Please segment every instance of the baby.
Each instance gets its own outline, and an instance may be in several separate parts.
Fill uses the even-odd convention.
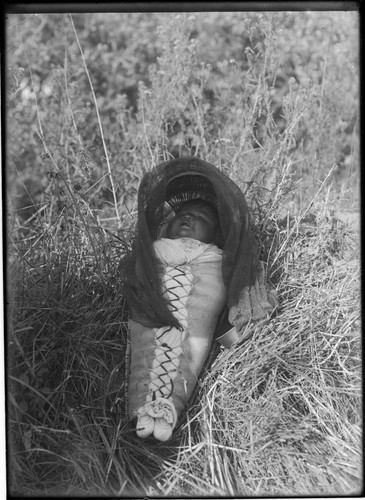
[[[174,218],[168,223],[167,232],[167,238],[174,239],[185,237],[194,239],[206,243],[211,243],[216,237],[219,225],[217,210],[209,203],[200,199],[190,201],[186,202],[181,205]]]
[[[129,387],[129,413],[137,416],[136,432],[139,437],[147,437],[153,435],[156,439],[164,441],[170,438],[179,416],[186,407],[210,350],[219,317],[226,304],[227,294],[223,281],[222,268],[222,250],[216,245],[220,232],[218,214],[214,206],[200,198],[183,203],[162,231],[162,237],[153,243],[154,251],[162,266],[162,288],[170,310],[179,323],[180,328],[169,326],[157,328],[150,328],[130,319],[131,343],[131,373]]]

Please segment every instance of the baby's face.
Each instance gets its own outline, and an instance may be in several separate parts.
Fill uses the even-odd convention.
[[[218,226],[218,221],[217,216],[212,207],[203,201],[191,201],[183,204],[178,211],[173,219],[169,223],[167,227],[167,238],[174,239],[185,237],[195,239],[205,243],[211,243],[215,236]]]

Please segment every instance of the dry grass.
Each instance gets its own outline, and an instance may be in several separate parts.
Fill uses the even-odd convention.
[[[146,496],[182,496],[353,495],[361,489],[361,454],[359,298],[359,253],[357,232],[327,213],[326,205],[316,205],[317,221],[308,223],[293,219],[283,222],[273,221],[276,236],[271,258],[273,276],[281,298],[281,310],[268,324],[253,326],[247,339],[228,351],[222,349],[201,385],[199,396],[171,442],[161,443],[137,439],[125,418],[124,401],[126,334],[126,313],[114,276],[104,275],[104,285],[95,277],[92,283],[69,268],[61,281],[55,268],[31,269],[19,271],[24,294],[18,292],[15,315],[18,319],[10,343],[9,396],[11,464],[11,488],[14,495],[48,494]]]
[[[18,172],[15,161],[8,162],[24,191],[37,168],[42,191],[31,206],[17,208],[15,187],[11,191],[8,258],[7,395],[9,492],[14,495],[122,496],[312,496],[356,494],[362,488],[361,461],[360,270],[359,227],[342,222],[331,213],[345,201],[350,209],[356,202],[357,128],[353,133],[351,176],[336,179],[326,172],[336,159],[335,144],[341,144],[330,104],[324,107],[315,90],[289,82],[283,108],[286,127],[281,133],[272,120],[270,76],[276,78],[274,31],[267,31],[264,16],[256,25],[268,38],[265,48],[242,74],[233,67],[224,71],[224,78],[201,65],[189,29],[189,20],[170,18],[161,28],[161,57],[151,76],[151,86],[139,88],[139,111],[134,119],[124,107],[120,112],[124,142],[121,148],[118,130],[108,145],[113,161],[88,163],[87,151],[79,147],[79,131],[69,114],[85,105],[74,96],[72,104],[67,88],[73,77],[79,83],[80,49],[61,70],[60,103],[39,100],[40,112],[30,69],[32,62],[26,58],[36,107],[38,145],[29,145],[35,159],[24,172]],[[185,149],[217,165],[242,188],[252,208],[263,250],[261,258],[269,263],[271,277],[278,289],[281,307],[268,324],[251,325],[247,339],[228,351],[221,349],[200,386],[196,400],[169,443],[138,440],[126,419],[125,400],[127,336],[127,312],[120,288],[117,263],[134,234],[136,188],[145,170],[169,156],[169,126],[180,124]],[[254,146],[256,117],[267,106],[265,141]],[[208,77],[216,82],[216,106],[210,109],[204,96]],[[307,119],[308,143],[291,150],[302,121]],[[105,135],[109,137],[114,129],[106,119],[109,109],[88,124],[101,131],[101,122],[109,124]],[[237,88],[246,80],[237,115]],[[334,192],[312,191],[330,182]],[[99,157],[109,156],[104,143]],[[91,140],[91,128],[86,127],[84,136]],[[101,186],[109,194],[109,201],[104,200]],[[287,210],[297,215],[282,219]],[[22,99],[18,109],[26,116]],[[330,103],[339,104],[336,95]],[[59,131],[58,122],[67,127]]]
[[[309,239],[295,236],[287,247],[279,287],[283,302],[282,310],[267,326],[255,328],[250,339],[221,354],[203,385],[202,421],[210,424],[201,427],[199,434],[201,442],[205,442],[200,459],[201,463],[209,463],[209,469],[204,471],[212,485],[228,495],[345,495],[359,492],[362,484],[361,469],[360,359],[359,316],[359,261],[351,246],[338,252],[328,247],[329,239],[323,239],[324,224],[312,229]],[[191,472],[195,466],[190,462]]]

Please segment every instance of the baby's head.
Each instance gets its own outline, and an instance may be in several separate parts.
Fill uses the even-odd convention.
[[[168,223],[167,230],[167,238],[174,239],[185,237],[195,239],[205,243],[211,243],[215,241],[219,226],[219,220],[217,211],[213,205],[201,199],[195,199],[184,203],[180,206],[174,218]]]

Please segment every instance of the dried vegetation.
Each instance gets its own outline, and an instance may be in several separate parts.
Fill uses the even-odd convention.
[[[7,200],[8,221],[7,410],[9,490],[13,495],[130,496],[235,496],[352,495],[362,489],[359,226],[345,215],[358,212],[358,107],[356,53],[356,13],[299,13],[172,14],[73,15],[10,16],[7,28],[9,66]],[[164,159],[186,154],[198,155],[222,169],[241,187],[250,203],[265,261],[280,297],[280,308],[269,323],[249,326],[245,340],[228,351],[221,349],[200,385],[199,395],[170,443],[137,440],[125,416],[124,392],[126,380],[127,312],[120,290],[117,262],[132,240],[136,211],[136,189],[143,173]]]

